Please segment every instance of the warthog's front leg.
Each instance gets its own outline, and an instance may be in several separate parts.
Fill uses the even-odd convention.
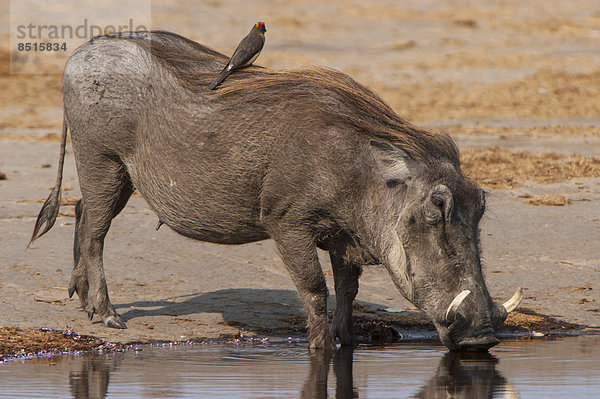
[[[329,251],[334,275],[336,299],[336,307],[333,320],[332,330],[334,337],[338,337],[342,345],[348,345],[355,346],[356,342],[354,337],[352,316],[353,310],[353,301],[357,294],[359,285],[358,280],[362,270],[360,265],[346,259],[344,250],[337,247]]]
[[[282,231],[278,229],[278,233],[271,234],[296,287],[308,317],[309,343],[310,348],[334,349],[335,345],[328,326],[327,309],[327,302],[328,292],[324,276],[317,255],[314,239],[307,234],[286,229]]]

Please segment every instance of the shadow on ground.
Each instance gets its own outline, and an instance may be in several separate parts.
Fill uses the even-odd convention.
[[[225,324],[262,333],[283,333],[306,332],[306,316],[303,312],[301,303],[296,292],[292,290],[282,290],[241,288],[239,289],[227,289],[204,293],[197,293],[157,300],[131,302],[115,305],[116,310],[129,309],[121,314],[125,322],[138,318],[157,316],[173,316],[194,319],[204,313],[220,313]],[[376,341],[395,342],[399,336],[391,326],[399,324],[397,318],[392,321],[392,316],[382,317],[386,305],[360,301],[354,303],[354,314],[355,332],[359,337],[363,336],[369,342]],[[335,295],[329,295],[329,309],[335,309]],[[416,312],[409,312],[414,319]],[[420,320],[425,317],[419,314]]]
[[[236,321],[240,317],[246,318],[250,321],[258,315],[269,314],[274,310],[291,315],[301,314],[301,304],[295,291],[288,290],[256,289],[243,288],[239,289],[227,289],[204,293],[196,293],[155,300],[124,303],[115,305],[116,309],[132,308],[121,315],[125,322],[140,317],[164,315],[175,316],[183,316],[204,313],[221,313],[226,321]]]

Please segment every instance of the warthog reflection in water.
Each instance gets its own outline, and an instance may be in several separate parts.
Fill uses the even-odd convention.
[[[453,352],[448,352],[441,358],[436,372],[413,397],[427,399],[448,398],[518,398],[519,394],[515,389],[496,369],[498,359],[487,353],[468,354]],[[335,376],[335,398],[357,398],[361,396],[361,388],[354,385],[353,370],[353,360],[354,348],[342,347],[335,354],[325,351],[314,351],[310,353],[308,374],[301,391],[301,398],[328,398],[328,379],[332,363]],[[94,398],[105,398],[110,380],[110,374],[116,371],[125,354],[117,354],[110,357],[92,355],[79,358],[75,364],[81,368],[71,371],[69,380],[73,397],[81,399]],[[176,382],[170,379],[165,381],[154,380],[155,388],[163,392],[177,393],[185,382],[177,381],[177,388],[168,386]],[[154,361],[155,367],[147,366],[143,368],[155,370],[160,368],[160,362]],[[387,382],[381,389],[392,390],[395,388]],[[376,395],[378,387],[369,387],[369,391]],[[401,381],[403,377],[400,371],[397,380]],[[227,389],[224,385],[222,393],[227,394]]]

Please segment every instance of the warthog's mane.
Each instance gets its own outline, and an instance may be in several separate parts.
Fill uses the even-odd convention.
[[[363,134],[388,142],[404,150],[414,157],[427,162],[448,161],[460,169],[458,148],[449,136],[430,133],[414,126],[399,116],[374,92],[341,72],[331,69],[318,67],[298,70],[275,70],[253,66],[234,73],[216,90],[210,91],[206,88],[228,61],[228,57],[205,46],[176,34],[164,31],[134,32],[118,35],[124,39],[130,40],[147,49],[160,64],[173,74],[184,88],[193,92],[212,97],[217,101],[234,103],[239,107],[244,103],[278,104],[292,100],[298,112],[304,112],[307,118],[320,118],[321,122],[344,124]]]

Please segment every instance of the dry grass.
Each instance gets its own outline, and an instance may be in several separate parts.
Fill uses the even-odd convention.
[[[54,129],[60,129],[62,121],[61,117],[50,117],[46,116],[44,111],[49,107],[46,105],[28,105],[26,109],[15,111],[11,114],[0,119],[0,129],[12,128],[25,129],[37,129],[41,128]],[[62,97],[59,104],[62,104]]]
[[[30,329],[23,329],[15,327],[0,327],[0,355],[7,355],[22,351],[29,353],[37,353],[43,351],[49,352],[50,351],[87,351],[95,348],[102,344],[100,340],[90,337],[74,335],[61,331],[45,331]]]
[[[600,87],[597,83],[600,79],[600,71],[585,73],[571,73],[542,70],[524,78],[506,82],[484,83],[471,83],[466,85],[462,82],[421,82],[404,84],[397,87],[391,87],[384,85],[374,85],[374,87],[390,105],[402,115],[414,120],[434,120],[456,118],[486,118],[492,116],[496,117],[541,119],[575,117],[600,114]]]
[[[60,142],[61,137],[59,133],[54,133],[50,132],[40,136],[34,135],[22,134],[18,134],[6,132],[0,132],[0,140],[30,141],[56,142]],[[70,141],[70,137],[67,137],[68,141]]]
[[[541,195],[533,196],[525,200],[524,202],[531,205],[540,206],[566,206],[571,204],[571,200],[563,195],[556,194],[554,195],[545,194]]]
[[[52,74],[54,73],[29,75],[25,74],[10,74],[10,53],[5,49],[0,49],[0,105],[5,106],[15,106],[23,109],[13,112],[0,118],[0,128],[53,128],[60,127],[62,121],[46,117],[44,110],[48,107],[60,107],[62,103],[62,75]]]
[[[75,206],[78,201],[80,198],[76,197],[66,196],[61,196],[60,203],[61,201],[61,206]],[[46,200],[46,198],[38,198],[36,199],[28,199],[17,201],[17,203],[44,203]]]
[[[62,102],[62,76],[55,74],[38,74],[34,75],[20,74],[10,74],[10,55],[6,49],[0,49],[0,104],[23,105],[37,106],[41,105],[50,106],[59,106]]]
[[[600,129],[598,126],[590,125],[544,125],[519,128],[498,126],[498,127],[484,125],[466,126],[461,124],[445,125],[439,129],[451,135],[462,134],[470,134],[481,135],[486,134],[497,135],[501,135],[509,137],[514,134],[527,135],[536,135],[545,134],[567,136],[600,136]]]
[[[575,331],[582,330],[584,326],[579,325],[555,319],[550,317],[525,308],[521,308],[510,313],[504,324],[504,327],[510,329],[520,331],[556,332]]]
[[[566,155],[549,152],[528,152],[524,151],[514,152],[496,147],[482,149],[462,149],[461,154],[461,162],[466,175],[471,179],[484,187],[496,189],[513,188],[521,186],[528,181],[546,184],[556,183],[576,178],[600,177],[600,158],[580,155]]]

